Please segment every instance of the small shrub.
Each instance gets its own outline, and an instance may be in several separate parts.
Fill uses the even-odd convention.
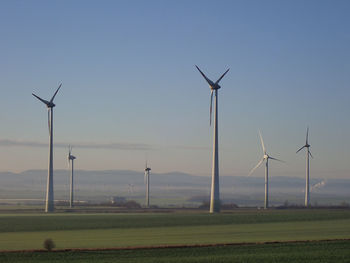
[[[48,251],[51,251],[54,247],[55,249],[55,244],[52,239],[48,238],[49,239],[45,239],[43,244],[44,248]]]

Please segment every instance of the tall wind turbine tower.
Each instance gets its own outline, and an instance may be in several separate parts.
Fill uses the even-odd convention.
[[[71,209],[74,205],[74,160],[77,158],[71,154],[72,150],[72,148],[73,147],[69,146],[69,151],[68,158],[69,166],[71,163],[71,168],[70,185],[70,207]]]
[[[145,176],[146,192],[146,207],[149,207],[149,198],[150,182],[150,174],[151,168],[147,166],[147,161],[146,163],[145,168],[144,172],[145,170]]]
[[[308,207],[310,204],[310,193],[309,176],[309,156],[313,157],[310,150],[311,145],[309,145],[308,140],[308,138],[309,128],[307,128],[306,138],[306,142],[304,146],[299,149],[296,153],[297,153],[303,149],[304,148],[306,148],[306,178],[305,195],[305,207]]]
[[[210,124],[211,126],[213,94],[215,96],[214,105],[214,129],[213,152],[212,175],[211,193],[210,202],[210,213],[220,212],[220,203],[219,180],[219,166],[218,143],[218,90],[222,87],[218,84],[221,80],[229,70],[228,68],[222,75],[215,83],[208,78],[199,68],[196,64],[196,67],[201,74],[208,83],[211,90],[210,109]]]
[[[48,171],[47,184],[46,199],[45,212],[53,212],[54,210],[54,201],[53,180],[53,109],[55,106],[54,102],[53,104],[54,99],[62,84],[60,84],[50,101],[45,100],[32,93],[32,95],[38,99],[46,105],[48,109],[48,115],[49,137],[49,158]]]
[[[263,156],[262,158],[254,168],[250,171],[249,175],[250,175],[265,161],[266,161],[265,166],[265,194],[264,207],[266,210],[269,206],[269,179],[268,175],[269,169],[268,170],[269,159],[278,161],[282,162],[284,161],[274,158],[267,154],[264,144],[262,136],[259,130],[259,134],[263,152]]]

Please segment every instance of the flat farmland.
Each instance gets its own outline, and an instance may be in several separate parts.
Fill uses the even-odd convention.
[[[183,212],[175,213],[152,213],[84,214],[79,213],[73,214],[62,213],[52,214],[0,214],[0,250],[22,250],[41,249],[44,239],[49,238],[54,240],[57,249],[74,248],[115,248],[175,245],[215,244],[232,243],[278,241],[342,239],[350,239],[350,210],[302,209],[298,210],[239,210],[231,212],[211,215],[206,213]]]
[[[32,263],[36,262],[45,263],[54,262],[87,263],[109,263],[113,262],[128,263],[167,263],[171,262],[198,263],[205,263],[209,262],[216,263],[246,262],[257,263],[283,262],[286,263],[301,263],[306,262],[310,263],[329,262],[333,262],[342,263],[349,262],[350,252],[350,241],[316,241],[312,242],[285,243],[271,244],[255,244],[205,247],[169,248],[122,250],[112,250],[74,251],[42,252],[0,253],[0,262],[5,263]]]

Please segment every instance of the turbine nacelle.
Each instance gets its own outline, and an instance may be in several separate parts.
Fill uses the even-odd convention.
[[[306,138],[306,142],[304,146],[303,146],[299,149],[298,149],[296,153],[300,152],[302,149],[307,148],[307,150],[310,156],[313,158],[312,153],[311,155],[310,148],[311,146],[308,142],[308,140],[309,128],[307,128]]]
[[[62,85],[63,84],[60,84],[53,96],[50,101],[45,100],[41,98],[33,93],[31,94],[35,97],[42,102],[48,107],[46,108],[52,108],[56,106],[53,102],[55,97]]]
[[[211,91],[220,89],[221,87],[219,84],[215,83],[214,84],[211,80],[210,83],[208,81],[209,86],[211,90]]]
[[[71,154],[72,150],[73,147],[69,145],[68,148],[69,153],[68,154],[68,161],[74,160],[77,158]]]
[[[48,107],[46,108],[52,108],[56,106],[53,102],[45,100],[41,98],[33,93],[32,94],[32,95],[42,102]]]
[[[201,71],[197,65],[196,66],[196,67],[203,77],[207,82],[208,83],[211,90],[217,90],[221,88],[221,85],[220,87],[219,83],[221,80],[226,74],[229,70],[228,68],[222,75],[215,83],[211,80]]]
[[[259,135],[262,148],[263,152],[263,156],[262,158],[254,168],[249,172],[248,176],[250,176],[264,161],[268,162],[269,159],[277,161],[282,162],[284,163],[285,162],[281,160],[270,156],[268,155],[266,150],[265,147],[263,139],[260,131],[259,130]]]
[[[221,86],[217,84],[212,85],[214,86],[210,86],[211,90],[217,90],[221,88]]]
[[[222,87],[219,84],[219,83],[221,80],[226,74],[229,70],[228,68],[222,75],[215,83],[211,80],[201,71],[197,65],[195,65],[198,70],[203,77],[207,82],[208,83],[211,90],[210,107],[210,124],[211,126],[212,109],[213,96],[213,92],[214,90],[216,91]],[[216,92],[215,95],[216,97]]]
[[[149,172],[151,169],[152,168],[148,167],[147,161],[146,159],[145,166],[144,172],[145,170],[145,172]]]
[[[54,103],[48,102],[50,103],[46,104],[47,108],[52,108],[56,106]]]

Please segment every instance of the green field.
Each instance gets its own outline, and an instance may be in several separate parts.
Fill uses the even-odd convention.
[[[108,214],[69,214],[65,213],[55,214],[0,214],[0,250],[40,249],[44,239],[49,238],[54,240],[58,249],[69,248],[99,248],[149,246],[187,244],[204,244],[277,241],[306,240],[341,239],[350,238],[350,210],[303,210],[238,210],[234,212],[211,215],[207,213],[142,213],[132,214],[128,213]]]
[[[350,209],[308,209],[286,210],[269,210],[239,209],[233,211],[217,214],[210,214],[196,210],[174,210],[170,213],[161,212],[127,213],[55,213],[51,214],[25,213],[0,214],[0,251],[0,262],[186,262],[321,262],[350,262]],[[52,238],[56,245],[56,252],[34,252],[29,250],[42,249],[45,238]],[[179,248],[155,248],[159,246],[173,246],[176,245],[219,245],[215,246]],[[272,241],[301,241],[303,242],[265,244]],[[83,251],[59,251],[64,249],[91,249]],[[7,252],[3,250],[28,250],[25,252]],[[124,249],[133,247],[138,249]],[[100,250],[107,248],[114,250]]]
[[[16,262],[20,263],[45,262],[71,262],[75,263],[82,262],[97,262],[101,263],[114,262],[127,262],[134,263],[138,262],[149,263],[164,263],[168,262],[199,263],[209,262],[216,263],[242,262],[261,263],[279,262],[288,263],[300,263],[304,262],[313,263],[331,262],[342,263],[349,262],[350,254],[350,241],[329,241],[327,242],[287,243],[275,244],[258,244],[210,247],[150,249],[126,250],[94,251],[43,252],[5,253],[0,253],[0,262],[5,263],[12,263]]]
[[[350,219],[350,209],[310,209],[288,210],[260,210],[252,209],[246,210],[242,209],[225,213],[215,214],[210,214],[206,212],[200,212],[194,210],[177,212],[169,213],[97,213],[93,214],[89,213],[58,213],[48,214],[42,213],[38,214],[0,214],[0,233],[7,232],[43,231],[56,230],[103,229],[118,228],[152,228],[182,226],[210,226],[240,224],[253,224],[283,222],[326,221],[333,220]]]

